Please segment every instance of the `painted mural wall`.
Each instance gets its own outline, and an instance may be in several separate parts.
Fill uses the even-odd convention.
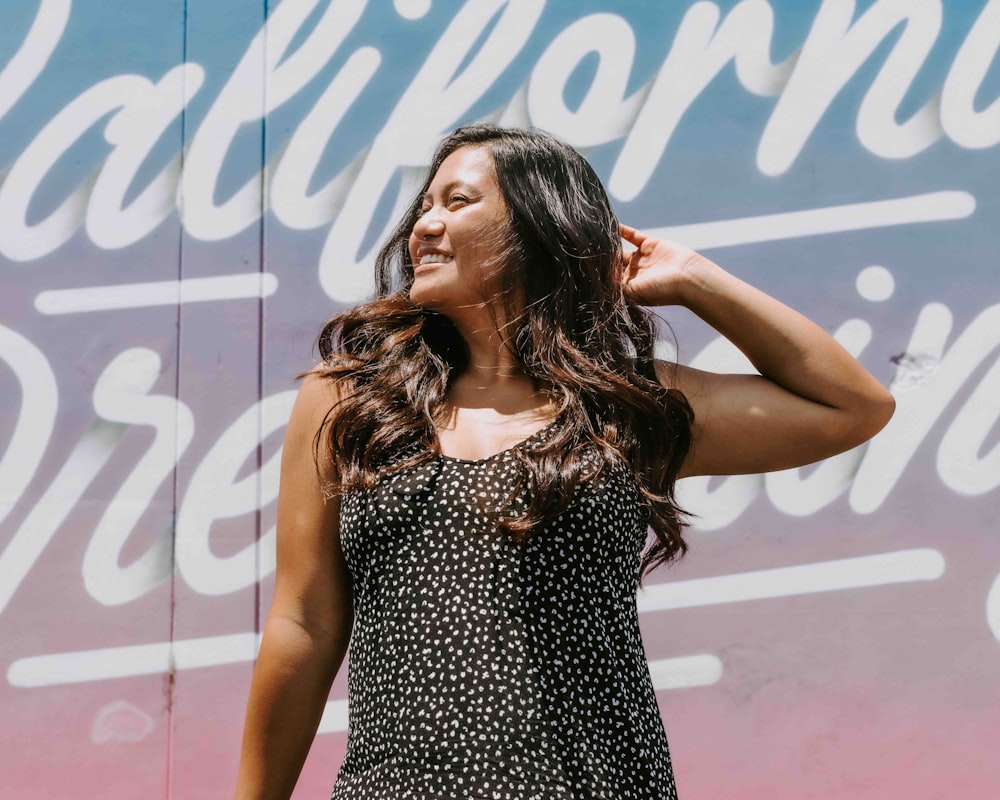
[[[437,138],[459,123],[485,119],[544,128],[581,149],[605,179],[622,220],[691,245],[831,330],[897,396],[897,416],[873,442],[808,469],[681,483],[682,503],[696,515],[685,560],[653,574],[638,597],[643,636],[683,798],[992,798],[1000,795],[1000,217],[1000,0],[744,0],[737,2],[446,0],[101,0],[20,0],[0,5],[0,751],[0,795],[6,798],[218,798],[232,795],[248,678],[273,585],[275,504],[281,439],[300,373],[317,359],[314,341],[323,320],[369,293],[372,252],[414,189]],[[345,749],[347,718],[345,661],[295,797],[326,797]],[[667,307],[663,352],[706,370],[747,370],[743,357],[695,318]]]

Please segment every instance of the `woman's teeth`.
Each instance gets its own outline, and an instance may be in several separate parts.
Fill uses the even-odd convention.
[[[431,254],[427,254],[421,257],[419,262],[421,265],[431,263],[443,263],[452,259],[450,255],[435,253]]]

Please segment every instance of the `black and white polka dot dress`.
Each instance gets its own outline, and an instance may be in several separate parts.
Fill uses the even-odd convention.
[[[374,489],[346,494],[341,503],[341,544],[354,581],[355,622],[348,656],[349,724],[347,751],[332,792],[332,800],[666,800],[676,797],[668,747],[640,635],[635,598],[636,577],[647,528],[639,491],[625,468],[578,491],[567,512],[538,529],[525,545],[491,532],[482,501],[506,497],[517,475],[516,451],[552,433],[556,421],[512,448],[480,461],[438,456],[429,463],[383,478]]]

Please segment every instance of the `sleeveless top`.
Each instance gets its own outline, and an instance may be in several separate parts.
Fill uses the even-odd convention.
[[[344,494],[341,504],[341,546],[353,580],[355,620],[348,652],[348,747],[331,794],[332,800],[667,800],[676,795],[667,742],[640,634],[636,604],[638,567],[647,532],[645,508],[631,474],[623,467],[578,488],[566,512],[535,529],[529,542],[520,544],[494,531],[482,507],[505,499],[518,478],[516,452],[550,436],[558,420],[509,449],[478,461],[438,455],[430,462],[383,477],[373,489]]]

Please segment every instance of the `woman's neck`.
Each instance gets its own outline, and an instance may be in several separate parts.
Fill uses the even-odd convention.
[[[444,405],[453,409],[491,409],[504,416],[552,413],[555,405],[547,395],[539,390],[532,378],[524,373],[509,336],[504,335],[510,330],[501,314],[494,317],[486,307],[465,308],[462,313],[448,315],[464,341],[468,358],[461,372],[451,379]]]

